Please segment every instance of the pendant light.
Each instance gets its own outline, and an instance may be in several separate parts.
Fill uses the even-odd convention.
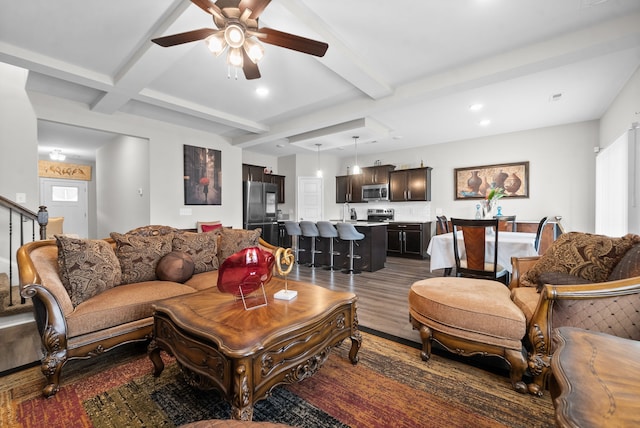
[[[322,144],[318,143],[316,143],[317,151],[317,169],[316,176],[320,178],[324,177],[323,176],[323,173],[320,167],[320,148]]]
[[[361,170],[359,166],[358,165],[358,158],[357,147],[357,143],[359,136],[353,136],[355,149],[355,163],[353,167],[353,174],[360,174],[361,172]]]

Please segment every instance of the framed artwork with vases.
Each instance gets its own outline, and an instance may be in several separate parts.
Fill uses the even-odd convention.
[[[185,205],[221,205],[221,151],[207,148],[184,145],[184,193]]]
[[[486,199],[492,189],[502,189],[504,193],[503,197],[510,198],[529,198],[529,161],[521,162],[489,165],[459,168],[454,169],[455,200],[476,199]]]

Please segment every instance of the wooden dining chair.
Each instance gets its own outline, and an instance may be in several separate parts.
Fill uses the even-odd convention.
[[[543,217],[540,221],[538,225],[538,226],[534,243],[534,247],[537,253],[538,252],[539,253],[540,244],[543,231],[548,221],[548,217]]]
[[[449,222],[446,216],[436,216],[437,223],[436,224],[436,234],[443,234],[450,233]],[[449,267],[444,269],[444,276],[450,276],[452,271],[452,267]]]
[[[481,220],[461,219],[451,218],[451,222],[453,231],[453,240],[454,254],[456,265],[456,276],[498,280],[506,284],[509,282],[509,273],[507,269],[497,263],[499,230],[498,225],[499,221],[497,218]],[[460,229],[463,237],[462,242],[467,257],[461,257],[461,249],[456,236]],[[486,255],[488,246],[493,246],[493,256],[492,260],[486,260]]]
[[[516,232],[516,216],[514,215],[506,216],[502,215],[493,217],[499,220],[498,227],[499,230],[502,231]]]
[[[446,216],[436,216],[437,223],[436,224],[436,234],[441,234],[448,233],[450,232],[449,223],[449,222]]]

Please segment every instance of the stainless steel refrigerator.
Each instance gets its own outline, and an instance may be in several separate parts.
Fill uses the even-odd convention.
[[[274,245],[278,245],[277,200],[278,202],[277,193],[278,186],[275,184],[250,181],[245,181],[243,184],[243,199],[244,203],[243,212],[243,228],[250,230],[258,228],[262,229],[261,237],[266,241]]]

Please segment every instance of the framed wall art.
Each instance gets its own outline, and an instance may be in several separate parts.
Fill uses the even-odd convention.
[[[75,164],[49,161],[43,160],[38,160],[38,171],[39,177],[52,178],[56,178],[78,180],[91,181],[92,168],[88,165]]]
[[[184,189],[185,205],[221,205],[221,151],[212,149],[184,145]]]
[[[489,165],[454,169],[454,178],[455,200],[470,199],[484,199],[489,191],[492,187],[505,189],[505,197],[516,198],[529,198],[529,162],[523,162]]]

